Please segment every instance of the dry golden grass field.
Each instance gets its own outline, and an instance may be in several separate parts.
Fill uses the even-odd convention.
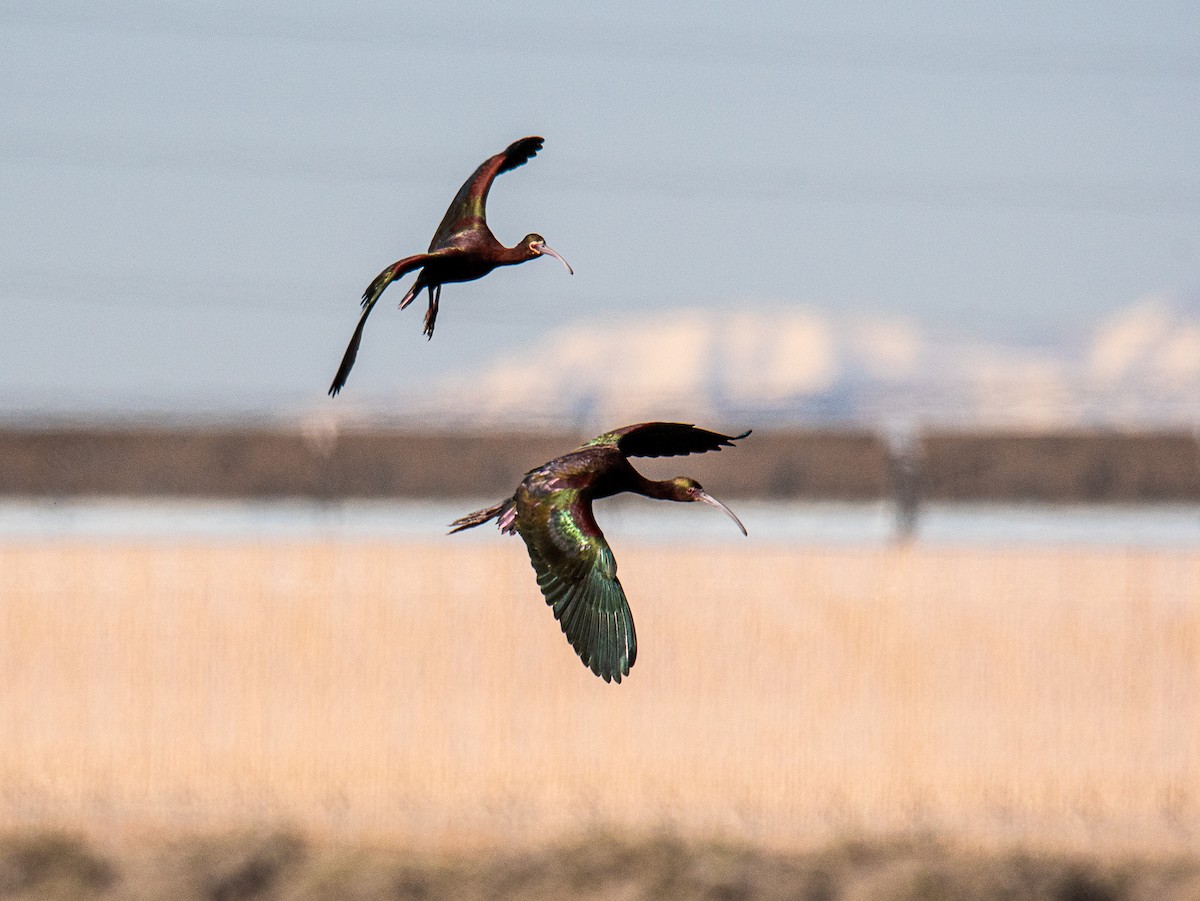
[[[621,573],[637,619],[641,656],[628,681],[618,686],[598,681],[580,665],[541,599],[520,543],[498,539],[466,544],[54,542],[0,547],[0,817],[9,823],[289,824],[323,833],[389,836],[433,844],[530,842],[595,825],[741,835],[787,846],[847,830],[933,829],[987,838],[1154,845],[1200,839],[1200,554],[1194,552],[1087,550],[620,548]]]
[[[679,549],[617,547],[621,573],[639,628],[639,660],[626,683],[608,686],[583,669],[541,599],[518,540],[458,543],[56,541],[0,545],[0,829],[18,835],[59,828],[110,841],[113,836],[286,829],[309,840],[402,847],[435,854],[454,849],[535,849],[597,833],[735,843],[794,854],[848,837],[935,836],[976,848],[1119,855],[1186,853],[1200,844],[1200,553],[1192,550],[706,547]]]

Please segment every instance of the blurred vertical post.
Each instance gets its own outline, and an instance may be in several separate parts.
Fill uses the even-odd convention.
[[[920,497],[920,452],[915,425],[910,420],[902,424],[885,429],[885,433],[888,449],[893,501],[895,506],[895,543],[908,544],[915,536],[918,524]]]

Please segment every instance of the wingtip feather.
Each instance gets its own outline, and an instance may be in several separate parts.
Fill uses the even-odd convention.
[[[544,147],[544,139],[539,136],[530,136],[518,140],[509,145],[504,152],[504,162],[497,171],[497,174],[508,172],[523,165],[535,156]]]

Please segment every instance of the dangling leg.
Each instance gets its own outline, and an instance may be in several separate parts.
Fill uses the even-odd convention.
[[[437,315],[442,285],[438,285],[429,285],[428,290],[430,300],[428,309],[425,317],[423,333],[431,340],[433,333]]]
[[[423,286],[419,278],[407,291],[401,300],[398,306],[399,310],[404,310],[415,298]]]

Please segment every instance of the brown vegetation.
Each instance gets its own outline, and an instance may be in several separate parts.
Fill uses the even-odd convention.
[[[1026,851],[980,852],[933,840],[846,841],[818,850],[784,853],[738,844],[692,841],[666,836],[635,840],[604,834],[527,851],[443,854],[415,853],[396,848],[306,841],[292,833],[241,833],[120,843],[51,833],[0,837],[0,897],[34,900],[118,897],[130,901],[224,901],[285,898],[307,901],[400,901],[418,899],[545,901],[564,899],[763,901],[1084,901],[1193,901],[1200,896],[1200,858],[1193,855],[1159,858],[1034,853]]]
[[[396,842],[410,848],[537,847],[597,827],[645,835],[671,829],[686,838],[720,835],[786,849],[811,846],[843,836],[925,832],[994,845],[1122,851],[1195,847],[1200,831],[1200,607],[1200,553],[1184,551],[775,547],[615,548],[639,630],[640,656],[628,681],[607,686],[581,666],[540,597],[519,540],[492,535],[427,544],[335,542],[59,542],[0,545],[0,825],[101,829],[293,826],[313,835]]]

